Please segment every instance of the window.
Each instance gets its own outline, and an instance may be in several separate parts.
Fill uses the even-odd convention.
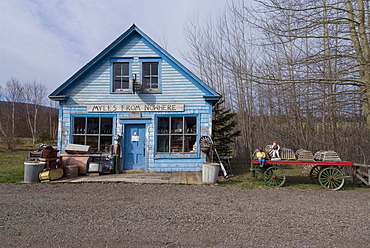
[[[130,86],[129,84],[130,78],[130,67],[129,69],[130,63],[128,62],[114,62],[113,65],[113,91],[115,92],[124,91],[128,91]]]
[[[109,152],[110,145],[112,144],[112,136],[113,118],[101,117],[74,117],[73,124],[72,143],[76,144],[87,145],[91,146],[94,150],[94,152]]]
[[[159,74],[159,70],[158,67],[159,63],[157,62],[143,62],[142,65],[142,87],[144,92],[153,91],[158,91]]]
[[[197,150],[196,146],[197,128],[196,129],[197,117],[185,117],[158,117],[157,132],[157,153],[195,153]]]

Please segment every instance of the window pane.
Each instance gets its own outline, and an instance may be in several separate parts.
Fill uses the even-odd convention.
[[[73,136],[73,140],[72,143],[75,144],[85,145],[85,135],[81,136]]]
[[[103,134],[112,134],[112,118],[101,118],[101,126],[100,133]]]
[[[92,149],[93,147],[93,151],[96,152],[98,151],[98,136],[87,136],[86,139],[86,145],[91,146]]]
[[[183,133],[183,117],[172,117],[171,120],[172,118],[171,129],[171,133]]]
[[[84,134],[85,132],[85,117],[75,117],[74,120],[74,126],[73,133],[76,134]]]
[[[151,75],[150,71],[151,63],[144,63],[142,64],[143,68],[143,75],[144,77],[147,76]]]
[[[158,120],[158,128],[157,133],[160,134],[168,134],[169,132],[169,117],[159,117]]]
[[[99,151],[102,152],[106,152],[107,154],[110,150],[110,146],[112,145],[112,137],[110,136],[101,136],[100,139],[100,147]]]
[[[129,63],[127,62],[123,62],[125,63],[120,63],[121,65],[121,69],[122,75],[128,76],[129,74]]]
[[[185,138],[185,143],[184,152],[196,152],[197,149],[196,144],[196,135],[186,135]]]
[[[113,74],[114,72],[114,77],[122,75],[121,74],[121,67],[120,63],[113,63],[113,67],[114,71]]]
[[[99,132],[99,118],[97,117],[90,117],[88,118],[87,119],[87,134],[98,134]]]
[[[129,78],[127,77],[124,78],[123,77],[116,79],[114,82],[114,88],[115,90],[120,89],[128,89],[129,87]]]
[[[157,77],[153,77],[152,79],[151,77],[151,88],[156,88],[157,90],[158,86],[158,78]]]
[[[171,152],[183,152],[183,136],[181,135],[172,135],[171,138]]]
[[[185,119],[186,133],[190,133],[195,134],[197,132],[196,127],[196,117],[185,117]]]
[[[154,76],[158,76],[158,62],[154,62],[156,63],[150,63],[151,65],[151,75]]]
[[[157,152],[169,152],[169,136],[167,135],[159,135],[161,136],[157,136]]]
[[[121,81],[119,80],[115,80],[114,83],[114,90],[121,89]]]
[[[142,85],[143,88],[146,89],[150,88],[150,78],[143,78]]]

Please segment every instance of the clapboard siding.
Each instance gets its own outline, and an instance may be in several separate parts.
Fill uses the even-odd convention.
[[[135,101],[137,103],[137,99],[129,96],[129,94],[121,93],[111,93],[111,71],[110,62],[107,58],[100,66],[89,75],[83,81],[70,91],[70,101],[81,104],[81,103],[95,102],[97,99],[103,103],[113,102],[123,104],[131,104]],[[176,101],[177,102],[184,102],[198,104],[204,101],[203,97],[204,93],[189,80],[165,60],[163,60],[161,64],[161,84],[162,94],[155,94],[155,98],[156,102],[165,103]],[[151,50],[140,38],[134,38],[123,48],[112,54],[112,57],[117,58],[121,57],[125,58],[138,57],[158,57],[159,55]],[[140,72],[140,65],[139,61],[134,61],[132,70],[138,73]]]

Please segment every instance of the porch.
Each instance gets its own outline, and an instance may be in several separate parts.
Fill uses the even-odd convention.
[[[127,183],[151,183],[168,184],[166,183],[175,184],[183,184],[198,185],[202,184],[202,172],[181,172],[159,173],[143,173],[138,171],[134,171],[129,173],[115,174],[108,174],[102,175],[91,173],[85,176],[81,176],[73,178],[62,178],[58,180],[49,181],[49,182],[62,183],[86,183],[91,182],[110,183],[116,183],[120,182]]]

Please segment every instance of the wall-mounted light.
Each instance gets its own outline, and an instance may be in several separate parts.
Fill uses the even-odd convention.
[[[135,73],[134,76],[132,80],[132,89],[134,94],[139,93],[140,93],[141,89],[141,83],[138,81],[137,76]]]

